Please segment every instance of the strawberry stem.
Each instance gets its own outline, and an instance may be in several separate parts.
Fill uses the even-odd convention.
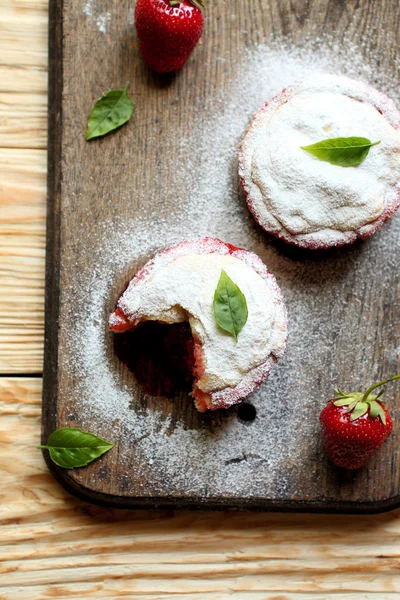
[[[384,385],[389,382],[400,379],[400,374],[399,374],[392,377],[375,384],[368,388],[363,397],[361,401],[364,402],[366,401],[368,397],[374,389],[383,385]]]

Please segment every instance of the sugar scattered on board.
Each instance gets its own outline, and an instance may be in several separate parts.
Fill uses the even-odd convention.
[[[316,469],[319,408],[338,382],[331,357],[340,338],[343,363],[355,364],[362,359],[375,368],[376,329],[365,330],[361,349],[341,323],[353,302],[362,307],[363,298],[350,296],[359,270],[380,268],[383,279],[390,280],[391,270],[398,268],[396,255],[392,250],[400,233],[400,221],[397,217],[366,245],[313,260],[292,260],[289,248],[284,251],[260,231],[246,209],[238,186],[236,152],[251,117],[261,105],[291,82],[322,72],[340,73],[369,82],[399,102],[397,82],[386,76],[372,63],[364,62],[360,50],[349,43],[336,45],[325,39],[307,42],[300,48],[281,41],[273,45],[257,47],[248,52],[230,75],[228,90],[213,98],[200,114],[190,136],[181,139],[178,156],[174,156],[174,164],[185,165],[185,195],[176,196],[175,209],[168,222],[158,215],[156,199],[151,215],[101,222],[92,241],[97,251],[98,263],[82,271],[78,279],[62,289],[62,297],[75,307],[69,316],[66,353],[59,366],[71,375],[82,405],[78,418],[81,426],[97,420],[100,432],[114,442],[119,435],[120,460],[124,461],[124,438],[135,441],[133,463],[138,480],[142,473],[150,481],[155,495],[178,490],[182,494],[207,495],[206,480],[215,494],[237,497],[260,496],[279,497],[290,485],[293,470],[303,470],[309,477]],[[171,417],[165,415],[162,398],[153,404],[153,409],[133,410],[134,392],[123,380],[109,359],[111,337],[107,331],[107,317],[118,292],[116,283],[134,262],[139,268],[154,253],[180,240],[211,235],[255,252],[262,258],[281,286],[289,312],[289,341],[287,353],[269,379],[250,399],[257,410],[257,417],[253,423],[241,423],[233,411],[226,412],[198,428],[190,428],[183,418],[173,427]],[[324,313],[325,300],[333,295],[338,299],[330,314]],[[360,330],[364,325],[365,316],[360,308]],[[290,492],[301,498],[301,487]],[[171,171],[171,194],[176,193]],[[358,385],[356,372],[350,384]],[[325,399],[315,395],[325,389]],[[132,457],[126,456],[126,464],[132,464]],[[170,162],[158,167],[168,170]],[[295,420],[290,416],[293,411],[298,412]]]
[[[106,33],[108,24],[111,19],[111,12],[103,13],[101,8],[97,5],[96,0],[87,0],[84,5],[82,9],[82,13],[88,17],[90,22],[96,24],[98,30],[102,33]]]

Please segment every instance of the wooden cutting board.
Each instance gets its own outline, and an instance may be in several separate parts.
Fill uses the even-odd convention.
[[[389,441],[365,469],[349,474],[333,468],[325,459],[317,416],[336,385],[351,391],[399,371],[399,215],[370,240],[328,252],[301,252],[264,234],[249,215],[238,183],[236,157],[238,142],[255,109],[268,99],[263,90],[276,89],[285,73],[301,77],[307,63],[332,69],[339,54],[342,70],[394,91],[399,82],[396,38],[400,12],[398,2],[326,0],[236,0],[207,2],[204,36],[187,65],[180,74],[160,76],[148,71],[139,56],[133,22],[133,4],[126,0],[50,0],[49,168],[45,380],[43,406],[43,441],[58,427],[81,427],[114,442],[116,448],[86,468],[66,472],[49,463],[51,471],[68,490],[91,501],[121,506],[224,507],[288,510],[373,512],[400,505],[399,418]],[[112,335],[107,332],[107,317],[126,282],[156,251],[175,241],[209,234],[258,253],[278,279],[289,309],[289,339],[287,354],[268,381],[248,399],[246,407],[199,415],[186,393],[172,399],[148,397],[114,354]],[[129,125],[99,141],[85,142],[87,118],[94,100],[111,88],[123,88],[127,80],[137,109]],[[399,415],[400,397],[393,386],[386,393],[395,420]]]

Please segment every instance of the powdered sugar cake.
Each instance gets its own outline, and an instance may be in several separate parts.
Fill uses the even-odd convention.
[[[354,242],[358,238],[365,239],[378,231],[400,206],[400,114],[392,101],[379,91],[366,84],[346,77],[328,74],[321,74],[292,84],[264,105],[254,118],[242,142],[239,157],[239,172],[249,208],[257,221],[265,230],[288,242],[309,249],[328,248]],[[312,157],[303,150],[304,146],[322,139],[355,136],[362,132],[379,144],[357,168],[342,168]]]
[[[308,17],[302,20],[285,0],[251,3],[216,3],[207,15],[206,36],[180,75],[168,78],[149,75],[135,49],[129,17],[130,2],[111,2],[106,34],[83,14],[81,3],[72,2],[53,4],[51,90],[50,183],[44,419],[44,436],[60,426],[82,427],[117,444],[114,449],[86,468],[66,473],[51,465],[52,470],[67,488],[91,500],[123,506],[226,506],[310,510],[377,510],[397,504],[400,481],[397,429],[377,457],[363,470],[349,477],[328,466],[319,435],[318,414],[337,383],[354,390],[398,370],[399,281],[398,276],[400,220],[397,214],[371,239],[337,250],[312,253],[291,247],[266,235],[248,212],[237,174],[237,154],[243,134],[260,105],[292,82],[320,73],[337,73],[370,83],[399,104],[399,70],[389,26],[395,27],[396,13],[390,2],[380,6],[381,16],[386,18],[387,28],[368,36],[372,13],[365,2],[353,11],[329,1],[307,2]],[[106,321],[127,281],[156,253],[181,241],[208,236],[216,237],[257,254],[276,278],[289,311],[287,352],[265,383],[249,397],[244,406],[199,414],[185,391],[173,399],[145,396],[132,375],[116,356]],[[128,80],[137,111],[128,126],[104,139],[86,143],[83,134],[93,100],[112,87],[123,86]],[[396,423],[395,394],[386,393]],[[321,13],[325,29],[336,37],[321,37]],[[292,30],[294,42],[279,35]],[[354,42],[345,41],[345,28]],[[353,44],[365,35],[360,48]]]
[[[116,307],[109,319],[110,330],[116,333],[129,333],[154,321],[168,325],[188,323],[190,327],[191,349],[186,341],[177,362],[189,361],[188,371],[192,371],[193,381],[191,395],[195,400],[195,406],[200,412],[228,408],[243,400],[267,378],[278,359],[283,356],[287,339],[287,317],[283,299],[274,277],[255,254],[225,243],[217,239],[208,237],[189,241],[185,241],[164,250],[149,261],[133,278],[119,299]],[[225,332],[217,325],[213,311],[213,298],[223,269],[245,295],[248,312],[247,322],[237,339]],[[154,362],[150,361],[145,367],[151,381],[157,376]],[[164,363],[172,349],[167,346],[159,362]],[[143,390],[148,394],[155,393],[147,386]],[[157,384],[158,391],[163,389],[163,381]],[[129,340],[125,346],[129,360]],[[135,346],[135,357],[142,351]],[[158,347],[160,342],[156,337],[153,342]],[[169,377],[162,368],[162,378]],[[141,344],[147,343],[141,336]],[[165,336],[163,326],[160,333]]]

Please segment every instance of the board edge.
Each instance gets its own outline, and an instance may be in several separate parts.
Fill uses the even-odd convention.
[[[391,511],[400,508],[400,495],[376,501],[357,502],[328,500],[322,498],[318,500],[302,500],[287,502],[270,499],[250,501],[239,497],[227,500],[222,498],[204,499],[199,497],[187,498],[164,497],[158,496],[128,497],[98,492],[80,484],[70,475],[69,471],[59,467],[51,460],[47,451],[44,458],[51,473],[58,483],[70,494],[81,500],[92,503],[99,506],[119,509],[142,510],[150,509],[159,510],[202,510],[275,512],[315,513],[324,514],[377,514]]]
[[[55,408],[57,404],[58,348],[59,289],[60,227],[60,212],[59,208],[61,193],[62,104],[63,36],[63,25],[62,20],[64,0],[49,0],[48,52],[49,56],[48,91],[48,122],[47,187],[46,248],[45,284],[45,323],[43,377],[42,408],[42,443],[46,443],[49,433],[55,428],[56,420]]]

